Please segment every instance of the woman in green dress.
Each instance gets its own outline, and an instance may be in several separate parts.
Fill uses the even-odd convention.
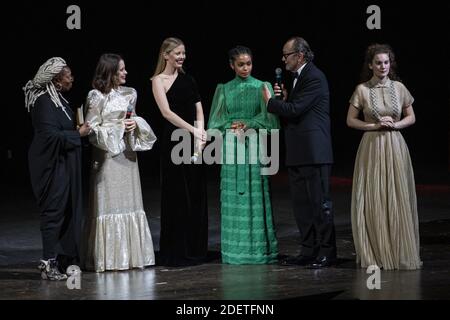
[[[239,46],[229,50],[230,66],[237,76],[231,81],[217,86],[211,109],[208,128],[220,130],[224,138],[223,151],[223,163],[221,169],[221,244],[222,262],[230,264],[267,264],[277,262],[278,248],[273,220],[268,177],[261,174],[262,166],[258,156],[255,162],[253,147],[260,155],[262,129],[269,130],[279,128],[279,119],[268,112],[262,96],[262,88],[265,83],[252,77],[252,52],[246,47]],[[265,85],[270,88],[269,84]]]

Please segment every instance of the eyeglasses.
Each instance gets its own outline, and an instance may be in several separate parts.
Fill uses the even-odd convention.
[[[285,60],[291,55],[294,54],[299,53],[296,51],[292,51],[294,52],[287,53],[282,55]]]

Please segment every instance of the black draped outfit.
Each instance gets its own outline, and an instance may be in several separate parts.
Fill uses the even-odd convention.
[[[41,228],[43,247],[43,255],[44,261],[53,258],[63,259],[68,263],[77,263],[79,259],[79,247],[82,222],[81,155],[81,138],[75,127],[74,121],[69,119],[61,107],[57,108],[50,98],[47,92],[37,99],[31,111],[32,121],[34,129],[34,137],[29,150],[29,166],[31,182],[41,215]],[[73,112],[65,101],[61,99],[66,108],[67,114],[74,120]]]
[[[164,125],[161,150],[161,220],[160,251],[157,264],[168,266],[179,266],[195,264],[204,261],[207,255],[208,235],[208,219],[206,193],[206,184],[204,168],[202,164],[173,164],[171,157],[172,148],[180,142],[171,140],[172,133],[177,127],[166,121]],[[196,119],[196,108],[195,104],[201,100],[194,79],[188,75],[179,74],[167,93],[170,109],[184,120],[193,126]],[[190,139],[193,143],[193,135]]]

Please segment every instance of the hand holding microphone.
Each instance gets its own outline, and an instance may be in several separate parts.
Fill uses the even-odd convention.
[[[132,114],[132,107],[130,104],[127,108],[126,117],[126,119],[130,119]]]
[[[288,95],[283,82],[282,77],[282,69],[280,68],[276,68],[275,73],[276,75],[275,80],[275,84],[273,88],[276,99],[282,100],[286,101]]]
[[[131,132],[135,130],[136,128],[136,121],[131,119],[133,109],[131,105],[129,105],[127,109],[125,121],[124,120],[125,127],[125,131],[127,132]]]
[[[283,100],[284,100],[285,96],[286,96],[285,92],[284,87],[282,76],[282,69],[280,68],[276,68],[275,71],[275,79],[274,92],[276,99]]]

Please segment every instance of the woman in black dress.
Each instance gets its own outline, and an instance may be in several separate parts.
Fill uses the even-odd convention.
[[[196,264],[204,261],[207,253],[208,235],[208,219],[206,197],[206,185],[203,165],[190,163],[193,145],[198,150],[202,149],[206,143],[206,132],[204,128],[204,116],[200,97],[194,79],[185,73],[182,67],[185,59],[185,47],[181,40],[174,38],[167,38],[162,45],[156,70],[152,79],[152,89],[157,104],[165,120],[162,137],[161,156],[161,221],[160,250],[156,264],[168,266],[179,266]],[[190,140],[191,152],[172,159],[172,150],[180,141],[171,141],[172,134],[177,128],[179,133]]]
[[[67,265],[79,263],[79,250],[82,216],[81,163],[81,137],[88,135],[90,130],[89,125],[85,124],[76,131],[74,114],[67,101],[61,93],[71,89],[73,80],[70,69],[62,58],[51,58],[40,67],[34,79],[28,82],[25,87],[25,104],[31,114],[34,131],[34,137],[29,150],[29,168],[32,187],[37,200],[41,215],[41,229],[43,249],[43,258],[40,262],[39,267],[42,279],[55,280],[63,280],[68,277],[64,274]]]

